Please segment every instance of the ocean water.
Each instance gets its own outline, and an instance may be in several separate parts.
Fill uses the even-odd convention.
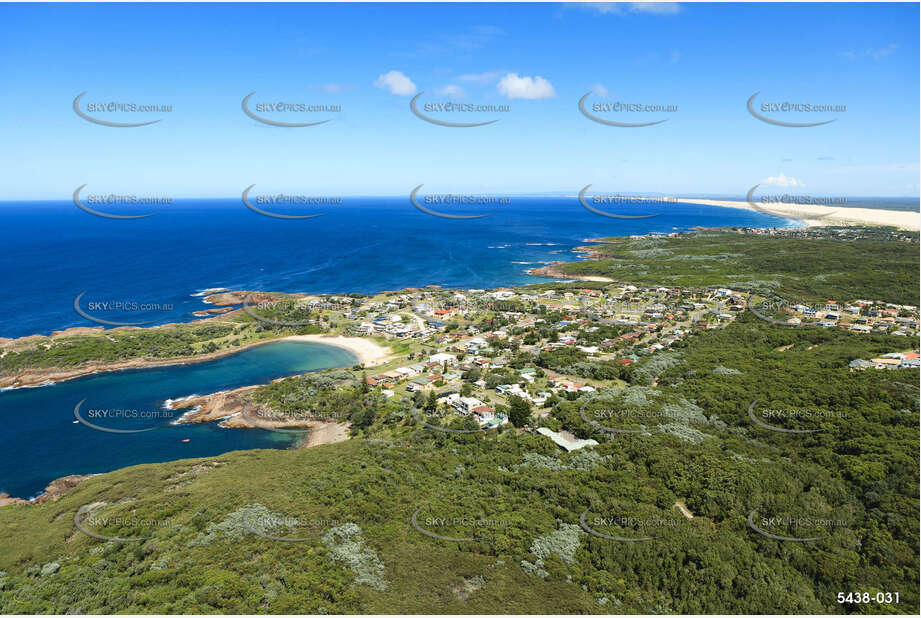
[[[746,210],[676,203],[604,209],[623,214],[661,214],[647,219],[614,219],[590,213],[573,197],[512,197],[507,205],[429,207],[451,213],[491,215],[475,220],[451,220],[425,214],[412,206],[407,198],[345,198],[341,205],[273,208],[276,213],[326,212],[325,216],[301,220],[278,219],[253,213],[238,200],[180,200],[166,206],[108,209],[119,214],[158,213],[145,219],[113,220],[84,213],[71,202],[0,203],[0,294],[4,298],[0,337],[16,337],[80,326],[99,326],[74,310],[75,297],[83,294],[77,306],[94,317],[120,322],[169,323],[196,319],[192,312],[208,308],[197,293],[215,287],[295,292],[368,293],[434,284],[447,287],[484,288],[544,281],[524,271],[554,261],[576,259],[571,249],[591,237],[687,231],[693,227],[745,226],[760,227],[790,226],[793,222]],[[73,407],[85,398],[85,409],[158,410],[167,399],[218,391],[321,368],[351,365],[355,360],[344,350],[307,344],[274,343],[206,363],[100,374],[44,387],[0,391],[0,491],[19,497],[33,497],[55,478],[69,474],[102,472],[140,463],[207,456],[238,449],[290,446],[291,436],[259,430],[222,429],[215,423],[166,427],[138,434],[108,434],[74,423]],[[121,303],[132,311],[93,308],[100,302]],[[134,310],[133,303],[155,305],[157,309]],[[119,419],[113,427],[134,426]],[[144,419],[138,426],[161,422]]]
[[[903,197],[848,197],[846,203],[840,204],[835,204],[835,208],[841,209],[846,208],[861,208],[907,212],[921,212],[921,201],[919,198]],[[739,198],[725,197],[713,197],[712,199],[745,202]],[[791,194],[797,194],[797,191],[791,191]]]
[[[576,259],[569,250],[590,237],[685,231],[693,227],[742,226],[767,227],[790,225],[790,221],[747,210],[683,204],[622,207],[611,211],[628,214],[663,213],[653,218],[628,220],[607,218],[585,210],[575,198],[552,197],[512,198],[509,205],[441,207],[443,212],[492,213],[489,217],[473,220],[449,220],[424,214],[412,206],[407,198],[344,198],[343,205],[304,208],[329,214],[307,220],[282,220],[255,214],[239,200],[181,200],[166,206],[111,209],[107,212],[158,212],[154,217],[131,220],[104,219],[81,211],[71,202],[0,202],[0,294],[4,300],[0,326],[0,337],[17,337],[77,326],[97,326],[74,311],[74,297],[86,291],[79,304],[83,310],[101,302],[160,306],[154,311],[92,311],[91,316],[118,322],[149,322],[155,324],[196,320],[191,312],[208,308],[195,293],[213,287],[294,292],[369,293],[432,284],[465,288],[523,284],[547,280],[527,275],[524,271],[551,261]],[[283,214],[297,210],[272,209]]]
[[[225,429],[214,423],[172,425],[186,410],[167,412],[163,408],[166,401],[196,394],[205,394],[252,384],[266,383],[275,378],[327,368],[351,366],[358,360],[352,353],[341,348],[307,342],[275,342],[243,350],[235,354],[207,362],[101,373],[42,387],[13,389],[0,392],[0,454],[0,492],[23,498],[36,496],[52,480],[66,475],[104,472],[136,464],[166,461],[183,458],[212,456],[232,450],[259,448],[287,448],[301,436],[257,429]],[[85,399],[79,414],[89,422],[110,429],[129,430],[158,428],[141,433],[120,434],[98,431],[74,420],[74,407]],[[116,417],[98,418],[94,410],[137,410],[137,418]],[[158,412],[167,416],[155,417]]]

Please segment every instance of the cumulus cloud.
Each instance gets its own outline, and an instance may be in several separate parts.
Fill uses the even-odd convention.
[[[681,5],[675,2],[589,2],[587,3],[579,3],[579,6],[587,10],[602,14],[610,14],[623,15],[629,13],[643,13],[661,15],[670,15],[680,13],[682,9]]]
[[[805,186],[804,183],[793,177],[788,177],[781,173],[777,176],[769,177],[762,181],[762,183],[772,185],[786,187],[798,187]]]
[[[607,97],[609,94],[609,92],[605,86],[599,83],[590,84],[589,88],[594,94],[600,97]]]
[[[436,94],[440,96],[458,97],[462,97],[465,95],[465,91],[459,86],[453,84],[449,84],[440,89],[436,91]]]
[[[463,82],[484,84],[491,83],[498,80],[507,71],[489,71],[485,72],[472,74],[464,74],[457,77],[456,79]]]
[[[893,53],[898,49],[898,44],[892,43],[887,46],[882,48],[872,48],[856,51],[847,51],[841,52],[841,55],[850,60],[855,60],[859,58],[863,58],[868,57],[874,60],[879,60]]]
[[[510,99],[539,99],[550,98],[556,96],[555,90],[550,82],[539,76],[532,77],[528,76],[520,76],[515,73],[507,73],[499,82],[497,86],[499,92],[503,95]]]
[[[392,70],[384,74],[381,74],[374,83],[376,87],[388,90],[394,95],[408,96],[416,93],[416,85],[405,75],[398,71]]]

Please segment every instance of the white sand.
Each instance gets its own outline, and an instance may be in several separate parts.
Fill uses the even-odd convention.
[[[390,356],[390,352],[372,340],[366,338],[322,335],[317,334],[301,335],[287,337],[286,340],[313,342],[340,347],[348,350],[357,356],[361,364],[367,367],[378,365]]]
[[[763,205],[763,210],[782,216],[800,220],[810,226],[849,225],[885,225],[907,230],[921,230],[921,214],[916,212],[861,208],[793,204],[789,203],[772,203]],[[730,207],[751,210],[756,210],[752,205],[744,201],[733,201],[690,198],[676,198],[680,202],[725,207]],[[827,216],[815,218],[830,212],[834,213]]]
[[[302,447],[307,448],[314,446],[339,442],[350,439],[349,430],[352,424],[346,423],[325,422],[311,426],[311,431],[308,438]]]
[[[684,500],[679,500],[675,502],[674,507],[678,508],[686,518],[691,519],[695,517],[689,510],[685,504]]]

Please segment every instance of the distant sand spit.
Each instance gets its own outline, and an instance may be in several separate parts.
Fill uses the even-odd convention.
[[[763,206],[762,212],[800,220],[810,226],[871,225],[893,226],[905,230],[921,230],[921,215],[917,212],[876,209],[794,204],[790,203],[771,203]],[[716,200],[689,198],[675,198],[679,202],[724,207],[729,207],[755,211],[760,211],[747,202],[741,201]]]

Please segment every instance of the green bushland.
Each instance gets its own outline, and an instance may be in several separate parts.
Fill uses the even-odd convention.
[[[35,339],[29,347],[9,351],[0,358],[0,375],[7,375],[28,369],[76,368],[86,364],[108,363],[136,359],[164,359],[201,356],[212,353],[230,350],[249,344],[297,334],[308,334],[324,332],[320,325],[282,326],[258,320],[242,311],[207,323],[176,324],[157,328],[141,329],[99,329],[97,333],[72,335],[54,338],[44,337]],[[272,308],[268,310],[253,308],[260,316],[281,321],[299,321],[305,319],[301,310]]]
[[[919,305],[918,283],[919,263],[918,232],[900,232],[896,236],[907,240],[889,240],[895,233],[875,228],[860,228],[861,239],[841,240],[830,230],[825,238],[779,237],[711,230],[672,237],[640,238],[610,238],[617,243],[592,246],[601,259],[576,261],[558,265],[567,274],[602,276],[636,285],[654,285],[696,287],[724,287],[781,296],[791,300],[807,302],[824,302],[828,299],[878,299],[893,303]],[[596,288],[598,283],[578,282],[573,286]]]
[[[3,612],[243,612],[629,613],[634,612],[762,613],[915,612],[918,608],[918,412],[916,374],[910,371],[848,371],[851,357],[876,355],[904,345],[904,338],[772,325],[747,315],[732,325],[690,337],[671,362],[657,365],[657,387],[642,378],[624,388],[613,386],[576,401],[560,400],[551,413],[569,430],[600,445],[566,455],[542,436],[509,428],[488,434],[456,435],[423,428],[408,414],[413,401],[379,403],[375,417],[351,441],[302,450],[231,452],[220,457],[132,467],[87,480],[55,503],[0,508],[0,570],[5,571],[0,599]],[[286,394],[330,391],[365,405],[377,396],[341,369],[264,386],[260,399],[279,406]],[[843,523],[817,531],[828,538],[808,543],[782,542],[759,535],[748,527],[746,517],[756,508],[760,517],[806,517]],[[76,532],[72,518],[79,506],[103,501],[98,517],[170,521],[160,529],[132,522],[92,528],[113,537],[153,536],[145,542],[107,543]],[[747,417],[748,404],[756,398],[772,408],[836,411],[828,419],[772,419],[777,426],[822,428],[818,433],[793,435],[764,430]],[[588,409],[643,410],[659,419],[628,425],[648,432],[614,435],[598,430],[578,415],[583,403]],[[240,527],[240,514],[248,509],[304,523],[267,531],[276,536],[310,537],[291,544],[262,538]],[[842,606],[834,603],[837,591],[900,591],[899,606]],[[592,536],[579,529],[579,518],[586,509],[589,525],[602,534],[630,537],[656,532],[653,542],[622,543]],[[426,530],[452,538],[478,538],[470,542],[443,541],[417,533],[409,518],[421,506],[417,520]],[[671,523],[653,528],[605,522],[613,516]],[[673,505],[682,499],[696,516],[687,521]],[[465,518],[497,523],[479,528],[462,524]],[[655,356],[640,360],[635,371],[639,377]],[[55,573],[40,575],[50,562],[61,565]],[[771,529],[793,537],[797,529]]]
[[[664,351],[623,367],[561,350],[529,361],[546,369],[565,368],[599,377],[595,394],[555,396],[549,418],[531,421],[598,441],[599,445],[566,454],[541,434],[506,426],[488,433],[456,434],[425,428],[412,415],[452,429],[474,429],[473,420],[429,414],[427,396],[385,400],[354,371],[334,370],[281,381],[252,391],[254,401],[279,412],[321,411],[353,421],[352,440],[301,450],[258,450],[132,467],[87,479],[53,503],[0,507],[0,613],[642,613],[917,614],[919,610],[919,422],[918,373],[913,370],[848,370],[850,361],[905,349],[918,343],[906,337],[773,325],[745,312],[723,329],[696,331]],[[917,255],[905,257],[890,241],[829,241],[808,258],[857,266],[850,252],[863,242],[868,264],[882,259],[883,274],[872,280],[856,272],[852,283],[830,277],[810,283],[810,266],[743,264],[710,285],[766,277],[782,281],[772,292],[909,302],[916,297]],[[838,605],[838,592],[900,593],[900,604]],[[737,240],[761,247],[759,237],[712,234],[702,237],[717,254],[744,253]],[[72,517],[84,505],[95,505],[85,526],[107,536],[152,538],[128,543],[105,542],[76,531]],[[781,411],[764,421],[781,429],[816,431],[797,434],[774,431],[752,421],[747,410],[756,399],[755,413]],[[808,542],[781,541],[761,535],[747,525],[754,510],[760,527],[779,536],[822,538]],[[599,534],[618,537],[658,537],[649,542],[619,542],[589,534],[580,526],[580,516]],[[665,271],[690,280],[699,276],[676,260]],[[895,266],[903,257],[916,269],[910,287]],[[296,543],[272,540],[254,533],[305,539]],[[424,535],[410,523],[414,513],[421,529],[452,540]],[[675,505],[681,500],[695,516],[688,520]]]

